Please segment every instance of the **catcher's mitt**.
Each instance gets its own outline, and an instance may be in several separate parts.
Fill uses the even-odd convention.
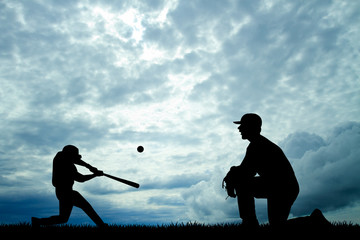
[[[222,188],[225,188],[227,192],[229,198],[229,196],[235,198],[236,196],[235,191],[236,179],[238,174],[237,167],[234,166],[230,168],[230,170],[225,177],[222,182]]]

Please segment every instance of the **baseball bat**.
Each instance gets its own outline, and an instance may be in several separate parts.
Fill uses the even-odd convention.
[[[139,188],[140,186],[139,184],[125,179],[120,178],[104,173],[102,174],[107,177],[120,182],[126,184],[135,188]]]

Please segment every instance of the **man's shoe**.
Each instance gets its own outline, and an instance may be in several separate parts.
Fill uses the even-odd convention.
[[[33,228],[39,228],[40,226],[40,219],[35,217],[32,217],[31,219],[31,223]]]
[[[248,220],[243,220],[241,226],[245,227],[247,229],[255,229],[259,228],[259,223],[257,219],[255,218],[256,219]]]
[[[310,216],[311,222],[314,225],[320,226],[327,227],[331,226],[331,223],[327,220],[319,209],[315,209],[311,214]]]

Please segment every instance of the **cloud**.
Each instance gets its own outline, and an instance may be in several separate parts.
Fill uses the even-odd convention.
[[[307,151],[300,159],[292,160],[300,182],[301,192],[303,193],[299,197],[298,203],[294,207],[294,214],[305,214],[308,209],[321,208],[324,212],[349,206],[357,202],[360,196],[360,189],[359,187],[360,179],[358,175],[359,170],[359,151],[358,144],[360,141],[359,129],[360,131],[360,124],[356,122],[342,124],[335,128],[331,136],[327,140],[327,144],[316,149]]]
[[[163,196],[153,196],[155,197],[150,197],[148,201],[149,204],[155,204],[165,206],[169,205],[170,206],[183,206],[184,204],[182,199],[178,197],[173,197],[167,196],[161,197]]]
[[[151,179],[141,187],[144,189],[169,189],[184,188],[188,188],[196,184],[201,181],[207,180],[208,176],[204,174],[200,173],[197,173],[193,174],[184,174],[172,176],[166,176],[165,179],[161,179],[161,177],[155,177],[155,179]]]
[[[145,1],[98,2],[56,1],[40,2],[1,1],[0,6],[1,29],[0,44],[0,113],[2,137],[0,141],[0,179],[4,180],[3,196],[9,190],[21,193],[20,185],[24,184],[33,191],[47,191],[51,188],[51,164],[54,156],[66,143],[78,146],[86,161],[113,174],[140,181],[147,188],[137,196],[138,201],[129,196],[130,203],[112,202],[116,193],[122,196],[128,191],[111,181],[101,180],[76,186],[83,191],[88,191],[92,198],[102,197],[104,202],[110,202],[126,215],[131,207],[138,204],[142,211],[154,214],[156,208],[169,220],[172,210],[176,219],[187,219],[185,206],[190,206],[189,215],[195,219],[217,220],[230,216],[237,219],[236,206],[218,211],[199,204],[206,201],[209,206],[216,206],[200,196],[212,197],[216,203],[223,203],[222,191],[214,188],[207,191],[208,186],[217,185],[230,165],[238,164],[246,149],[246,142],[241,141],[232,122],[247,112],[257,112],[263,118],[263,133],[283,147],[295,164],[300,160],[310,164],[305,157],[328,147],[331,139],[338,139],[327,135],[340,122],[359,121],[358,40],[359,4],[355,1],[348,2],[224,1],[168,1]],[[185,202],[178,210],[171,209],[166,201],[180,202]],[[144,153],[138,155],[136,148],[139,144],[145,147]],[[193,198],[197,191],[201,194]]]
[[[315,134],[311,134],[306,132],[297,132],[293,134],[291,134],[287,137],[281,142],[279,144],[282,148],[283,150],[289,158],[301,158],[307,151],[320,149],[319,148],[326,145],[326,143],[323,138]]]
[[[300,185],[300,193],[296,201],[293,206],[291,213],[295,216],[309,215],[315,208],[319,208],[326,213],[338,209],[350,207],[359,202],[360,194],[360,189],[359,187],[360,179],[358,175],[359,170],[359,150],[358,145],[360,141],[360,123],[356,122],[347,122],[340,124],[334,128],[329,136],[326,140],[315,134],[311,134],[306,132],[297,132],[290,134],[283,140],[281,144],[285,153],[289,157]],[[215,171],[210,179],[199,182],[183,192],[183,197],[188,208],[188,214],[190,218],[199,219],[200,221],[213,222],[223,219],[227,221],[233,221],[238,219],[238,213],[236,201],[232,199],[225,201],[226,194],[221,188],[221,182],[227,171]],[[262,201],[257,201],[257,214],[260,221],[267,222],[266,206],[266,202]]]
[[[184,199],[186,207],[186,213],[189,219],[195,219],[201,222],[209,222],[214,223],[220,221],[234,221],[234,219],[238,220],[238,214],[236,210],[237,208],[234,201],[225,202],[226,194],[221,188],[221,182],[223,177],[221,172],[217,171],[212,175],[211,179],[202,181],[197,184],[192,186],[183,192],[182,196]]]
[[[0,209],[1,213],[0,218],[0,222],[14,223],[15,224],[20,222],[18,221],[30,221],[31,216],[44,215],[56,215],[58,210],[58,206],[56,198],[57,197],[42,193],[41,194],[32,192],[34,193],[27,192],[26,194],[14,193],[8,193],[7,195],[1,194],[0,201]]]

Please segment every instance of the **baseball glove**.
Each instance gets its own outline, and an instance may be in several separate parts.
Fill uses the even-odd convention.
[[[235,191],[236,179],[238,174],[237,167],[234,166],[230,168],[230,170],[225,177],[222,182],[222,188],[225,188],[227,192],[229,198],[230,197],[235,198],[236,196]]]

